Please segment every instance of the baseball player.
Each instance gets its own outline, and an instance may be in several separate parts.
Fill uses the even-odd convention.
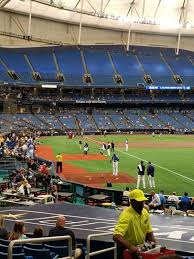
[[[126,139],[125,142],[125,150],[127,153],[128,149],[128,139]]]
[[[139,189],[140,181],[142,181],[143,185],[144,190],[146,188],[145,181],[145,168],[144,163],[145,162],[141,161],[137,168],[138,169],[137,184],[137,189]]]
[[[118,155],[117,155],[114,153],[111,160],[112,161],[113,169],[113,176],[117,176],[118,174],[118,165],[119,159]]]
[[[155,186],[154,173],[155,169],[151,162],[148,162],[147,170],[147,174],[150,186],[150,188],[155,188]]]
[[[110,156],[111,150],[111,145],[109,141],[107,144],[107,155]]]

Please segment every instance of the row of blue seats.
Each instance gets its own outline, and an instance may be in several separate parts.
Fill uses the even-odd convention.
[[[167,85],[172,86],[177,84],[173,79],[173,74],[177,74],[181,76],[184,84],[188,85],[192,85],[194,78],[193,60],[194,58],[192,52],[183,52],[186,54],[179,57],[168,55],[169,50],[171,53],[173,49],[160,51],[159,48],[134,47],[134,51],[127,53],[119,49],[119,51],[110,51],[99,49],[88,48],[83,50],[84,59],[87,70],[85,71],[83,62],[80,50],[76,48],[71,48],[53,47],[55,48],[43,47],[45,48],[12,49],[0,48],[0,81],[5,82],[13,83],[16,81],[10,78],[7,73],[8,69],[14,71],[19,75],[19,83],[37,84],[37,81],[32,78],[32,71],[39,72],[43,81],[48,82],[56,82],[56,74],[60,71],[65,77],[64,85],[77,86],[83,86],[88,84],[83,81],[83,75],[87,72],[92,75],[92,85],[97,86],[105,86],[113,87],[118,84],[113,79],[115,74],[119,73],[122,77],[124,86],[136,86],[137,83],[145,83],[144,78],[144,74],[149,74],[153,80],[153,84],[160,85]]]
[[[41,259],[43,258],[54,259],[67,256],[68,254],[68,247],[66,246],[55,246],[47,244],[28,243],[28,244],[21,245],[17,245],[13,247],[13,259]],[[3,259],[7,259],[7,258],[8,247],[10,242],[11,241],[7,240],[0,239],[0,258]]]
[[[185,129],[192,130],[194,127],[194,112],[191,110],[185,114],[175,111],[170,113],[162,110],[158,110],[154,115],[148,111],[144,111],[140,109],[136,110],[131,109],[123,112],[117,112],[113,110],[109,110],[108,115],[103,110],[95,112],[91,116],[86,112],[81,111],[79,112],[66,113],[66,112],[59,114],[36,114],[36,116],[32,114],[20,114],[12,115],[4,114],[0,114],[0,119],[6,122],[14,128],[18,128],[23,126],[25,121],[25,127],[48,130],[49,129],[77,129],[78,127],[82,129],[84,128],[84,131],[96,131],[98,127],[98,129],[134,129],[132,128],[140,129],[144,129],[148,128],[159,129],[168,127],[172,127],[176,129]]]

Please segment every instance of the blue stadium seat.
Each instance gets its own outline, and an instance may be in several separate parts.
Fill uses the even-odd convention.
[[[43,249],[44,248],[44,244],[40,243],[42,244],[34,243],[26,243],[25,246],[29,248],[36,249]]]
[[[2,239],[0,239],[0,244],[7,245],[8,246],[10,242],[10,240]]]
[[[50,250],[48,249],[37,249],[29,248],[25,246],[24,247],[23,246],[25,255],[29,256],[33,256],[33,259],[42,259],[44,258],[51,259],[54,257],[50,254]]]
[[[13,254],[12,257],[14,259],[26,259],[25,254],[23,253],[19,253],[17,254]],[[0,252],[0,258],[3,259],[7,259],[8,258],[8,254],[6,253]]]
[[[42,47],[44,48],[37,48],[27,49],[25,52],[35,72],[39,72],[41,76],[43,82],[57,82],[56,77],[57,73],[57,69],[54,63],[53,55],[52,57],[53,52],[51,48],[46,48]]]
[[[83,86],[87,84],[83,82],[83,75],[85,74],[81,58],[80,51],[76,48],[69,48],[57,47],[54,49],[58,64],[60,70],[63,74],[65,78],[65,82],[64,83],[65,85],[74,86]]]
[[[91,75],[93,79],[94,82],[93,83],[94,86],[103,87],[113,87],[118,84],[113,80],[114,75],[114,71],[112,66],[110,62],[108,57],[108,53],[106,51],[100,50],[95,51],[93,50],[86,50],[84,51],[86,66],[87,64],[88,71]]]
[[[144,74],[142,69],[141,68],[140,63],[139,65],[136,58],[134,54],[128,53],[129,54],[124,53],[120,52],[122,53],[112,53],[112,57],[114,65],[117,71],[122,77],[124,82],[123,85],[126,86],[136,86],[138,82],[139,83],[144,83],[144,79],[143,78]]]
[[[25,59],[24,55],[25,49],[12,49],[8,48],[10,49],[1,49],[0,52],[0,56],[3,61],[7,66],[9,69],[15,71],[19,78],[18,82],[21,83],[32,83],[30,84],[37,83],[33,79],[31,74],[32,72]],[[13,79],[10,80],[14,81]]]
[[[22,253],[22,246],[14,246],[13,249],[13,253],[15,254]],[[7,253],[8,249],[8,247],[9,243],[8,245],[0,244],[0,252]]]
[[[50,250],[50,251],[55,253],[55,254],[59,256],[59,258],[64,257],[68,255],[68,247],[66,246],[54,246],[45,244],[45,248]]]

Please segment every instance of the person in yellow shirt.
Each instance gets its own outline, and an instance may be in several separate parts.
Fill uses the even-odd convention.
[[[127,208],[123,210],[119,217],[118,221],[115,227],[113,235],[113,239],[118,245],[118,252],[120,252],[117,259],[121,259],[123,254],[124,250],[128,249],[129,253],[130,253],[132,258],[139,258],[138,253],[138,245],[144,244],[145,241],[155,242],[155,239],[153,233],[149,215],[148,211],[144,207],[144,203],[147,199],[142,191],[138,189],[134,189],[136,190],[131,191],[129,195],[131,205]]]
[[[58,153],[58,155],[56,155],[56,172],[59,173],[59,169],[61,174],[62,172],[62,154]]]

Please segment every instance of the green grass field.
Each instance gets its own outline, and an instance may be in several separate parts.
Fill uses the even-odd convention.
[[[114,135],[110,136],[89,136],[83,139],[83,142],[88,142],[90,148],[89,153],[99,153],[99,149],[101,146],[98,141],[105,142],[114,140],[116,144],[115,151],[120,157],[119,167],[119,171],[128,173],[130,176],[137,177],[137,166],[140,160],[149,161],[150,159],[155,166],[155,173],[156,191],[164,190],[166,194],[176,191],[180,196],[185,191],[189,192],[189,196],[194,196],[194,147],[181,147],[181,142],[185,145],[190,144],[194,141],[194,136],[189,136],[163,135],[159,138],[158,136],[153,137],[150,135],[135,135],[131,136],[127,135]],[[81,140],[77,137],[69,141],[66,136],[56,136],[42,139],[43,144],[50,145],[52,146],[55,153],[61,152],[67,154],[78,154],[84,152],[79,150],[78,140]],[[93,173],[98,172],[112,172],[112,167],[110,161],[71,161],[72,164],[81,166],[89,171]],[[114,184],[112,188],[123,190],[127,186],[133,188],[137,185],[125,183],[127,184]],[[150,143],[152,147],[130,147],[130,143],[139,143],[141,146],[141,143]],[[126,153],[124,144],[126,137],[129,142],[129,149]],[[171,143],[179,147],[169,147],[167,143]],[[146,181],[147,188],[146,191],[149,192],[148,181]],[[157,146],[163,143],[163,147],[159,147]],[[146,161],[144,165],[148,165]]]

